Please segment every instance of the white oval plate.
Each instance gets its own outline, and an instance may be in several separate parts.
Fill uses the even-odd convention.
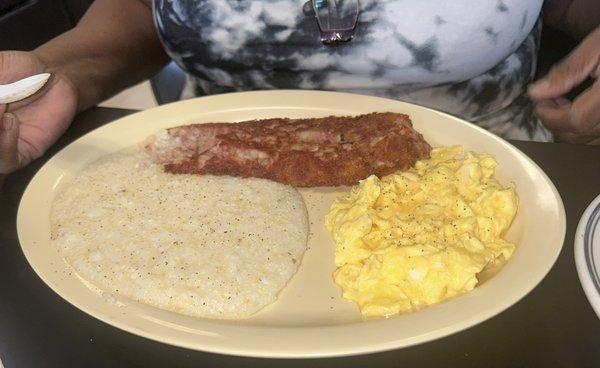
[[[575,260],[579,278],[585,293],[596,314],[600,317],[600,194],[590,203],[580,220],[576,231],[575,240]]]
[[[550,270],[562,247],[565,231],[565,214],[560,196],[544,172],[529,158],[507,142],[460,119],[429,109],[388,99],[341,93],[308,91],[260,91],[212,96],[169,104],[121,118],[78,139],[47,162],[34,177],[23,195],[17,218],[18,235],[25,255],[35,271],[59,295],[88,314],[119,328],[148,338],[183,347],[227,354],[266,357],[317,357],[351,355],[404,347],[440,338],[477,324],[501,312],[522,298],[536,286]],[[339,291],[332,281],[333,264],[333,243],[323,226],[323,218],[336,196],[344,192],[345,188],[301,189],[309,210],[311,233],[307,251],[298,272],[282,293],[278,301],[247,320],[225,321],[202,319],[175,314],[122,298],[116,299],[91,290],[63,261],[49,243],[49,213],[52,200],[59,188],[74,177],[84,166],[101,156],[141,141],[161,128],[195,122],[220,122],[272,117],[316,117],[334,114],[360,114],[374,111],[391,111],[409,114],[415,126],[433,146],[462,144],[466,149],[493,154],[499,162],[497,177],[504,183],[514,182],[520,199],[519,210],[507,237],[518,245],[514,256],[496,275],[483,282],[470,293],[418,312],[387,319],[364,321],[354,305],[342,299]]]

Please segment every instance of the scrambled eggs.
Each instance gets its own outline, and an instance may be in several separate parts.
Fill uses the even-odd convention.
[[[344,297],[357,303],[364,316],[387,316],[421,308],[472,290],[478,282],[477,274],[490,264],[509,259],[515,246],[502,238],[516,214],[518,200],[514,188],[501,186],[493,177],[497,161],[488,154],[462,153],[462,146],[432,149],[430,159],[417,162],[414,168],[386,176],[380,179],[373,175],[362,181],[346,196],[335,201],[325,219],[325,226],[332,235],[336,244],[334,281],[342,289]]]

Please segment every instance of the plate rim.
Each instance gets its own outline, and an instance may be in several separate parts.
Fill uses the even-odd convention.
[[[265,91],[238,92],[209,96],[198,97],[194,99],[179,101],[136,112],[109,122],[83,135],[75,140],[48,159],[30,181],[22,194],[17,214],[17,233],[21,233],[22,221],[22,202],[39,172],[49,165],[53,158],[75,143],[110,125],[131,118],[134,114],[138,116],[173,107],[173,105],[226,98],[236,95],[259,95],[296,94],[349,95],[363,97],[369,99],[387,100],[400,105],[408,105],[423,109],[448,118],[477,131],[491,139],[534,167],[554,196],[559,213],[558,235],[561,240],[561,245],[557,247],[555,252],[543,275],[526,287],[521,295],[507,302],[499,302],[496,306],[468,319],[460,322],[460,327],[448,326],[441,330],[437,330],[433,333],[412,337],[410,342],[399,345],[392,340],[368,345],[361,344],[334,351],[328,350],[313,352],[300,352],[292,350],[261,351],[205,345],[201,348],[196,344],[186,343],[182,341],[164,340],[145,330],[122,322],[116,318],[97,313],[81,303],[76,298],[68,297],[60,293],[44,275],[39,273],[32,263],[28,251],[21,244],[21,249],[31,267],[41,280],[60,297],[88,315],[96,319],[125,331],[156,341],[189,349],[221,354],[252,357],[273,358],[311,358],[347,356],[385,351],[407,347],[439,339],[468,329],[503,312],[521,300],[540,284],[554,266],[563,248],[566,231],[566,216],[562,198],[555,185],[541,167],[522,151],[507,141],[482,128],[449,114],[416,104],[385,98],[349,93],[325,91],[295,90],[273,90]],[[308,331],[340,330],[348,327],[348,325],[333,325],[314,327],[294,327],[294,329]],[[283,329],[277,326],[252,326],[252,328],[267,331],[275,331]],[[249,109],[240,108],[245,111]]]

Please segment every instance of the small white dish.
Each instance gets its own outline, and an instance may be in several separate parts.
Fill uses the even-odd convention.
[[[600,194],[590,203],[581,218],[576,231],[575,240],[575,258],[578,275],[588,300],[600,319]]]

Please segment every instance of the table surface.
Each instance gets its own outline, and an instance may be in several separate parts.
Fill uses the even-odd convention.
[[[6,177],[0,189],[0,356],[6,368],[41,367],[235,367],[357,367],[369,365],[378,367],[600,367],[600,322],[589,305],[578,280],[573,253],[574,232],[580,217],[587,206],[600,191],[600,147],[549,143],[511,142],[540,165],[557,187],[564,201],[567,217],[567,233],[560,257],[547,277],[525,298],[498,316],[467,330],[439,340],[404,349],[353,357],[307,360],[280,360],[234,357],[188,350],[152,341],[120,330],[85,314],[62,299],[44,284],[31,268],[22,254],[16,231],[16,215],[19,202],[25,187],[40,167],[60,149],[82,135],[108,122],[133,112],[119,109],[96,108],[80,115],[68,131],[46,155],[26,168]]]

